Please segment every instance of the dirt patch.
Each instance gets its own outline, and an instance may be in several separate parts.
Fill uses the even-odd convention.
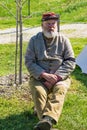
[[[28,84],[29,76],[28,74],[23,74],[22,83],[21,85],[17,84],[14,83],[15,76],[12,74],[10,75],[0,77],[0,97],[10,98],[14,96],[14,95],[18,97],[19,99],[19,97],[23,100],[28,100],[28,101],[32,99],[30,89]],[[17,81],[18,83],[18,78]]]

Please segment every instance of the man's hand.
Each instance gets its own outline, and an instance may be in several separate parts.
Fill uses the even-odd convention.
[[[45,72],[43,72],[40,77],[45,79],[46,81],[45,80],[44,85],[49,89],[51,89],[53,86],[54,85],[59,81],[61,80],[61,77],[58,76],[54,74],[50,74]]]
[[[54,74],[50,74],[45,72],[41,74],[41,78],[45,78],[44,79],[52,84],[55,84],[53,83],[57,82],[57,76]]]
[[[46,81],[43,83],[48,89],[51,89],[53,86],[50,82]]]

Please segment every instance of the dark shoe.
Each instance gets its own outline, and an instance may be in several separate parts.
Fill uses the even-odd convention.
[[[52,117],[48,116],[45,116],[42,118],[51,122],[51,124],[55,125],[57,123]]]
[[[44,120],[39,121],[35,127],[34,126],[34,130],[50,130],[52,126],[51,122],[47,120],[43,119]]]
[[[34,130],[40,130],[40,128],[36,125],[34,128]]]

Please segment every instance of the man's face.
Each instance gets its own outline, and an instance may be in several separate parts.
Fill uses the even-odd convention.
[[[51,38],[57,35],[57,20],[46,20],[48,21],[43,21],[42,25],[42,29],[44,34],[47,38]]]

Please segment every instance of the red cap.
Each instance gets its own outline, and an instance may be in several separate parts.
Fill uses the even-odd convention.
[[[53,12],[47,12],[49,13],[44,13],[42,16],[42,21],[45,21],[53,19],[58,20],[59,16],[60,15],[58,15]]]

